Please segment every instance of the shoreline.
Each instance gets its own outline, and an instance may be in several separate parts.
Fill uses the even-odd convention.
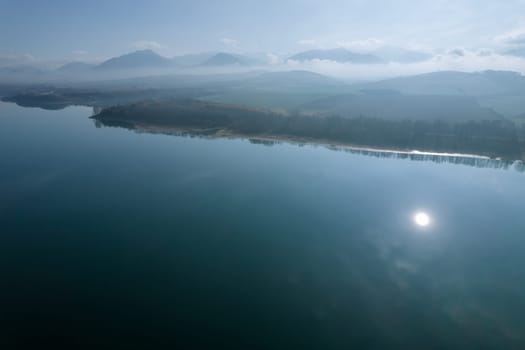
[[[511,164],[524,162],[520,159],[506,160],[499,157],[492,157],[478,154],[441,152],[418,150],[373,147],[369,146],[358,145],[342,142],[335,142],[330,140],[299,137],[288,135],[279,135],[263,134],[253,135],[234,132],[224,128],[208,129],[203,129],[187,127],[165,127],[139,123],[133,123],[133,130],[139,133],[147,133],[171,135],[177,135],[192,134],[201,136],[207,138],[220,138],[237,139],[254,140],[263,142],[285,143],[299,145],[304,145],[319,146],[331,149],[351,151],[351,152],[362,153],[370,152],[371,153],[410,156],[423,156],[421,157],[430,156],[450,158],[460,158],[484,161],[494,161]]]

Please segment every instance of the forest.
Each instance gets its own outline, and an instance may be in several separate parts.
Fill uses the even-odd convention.
[[[116,125],[131,128],[153,128],[157,130],[179,128],[191,130],[195,132],[212,133],[225,132],[249,136],[264,135],[280,138],[297,138],[313,141],[405,150],[413,149],[440,152],[475,154],[510,160],[524,159],[525,127],[506,119],[452,122],[437,120],[387,120],[364,116],[350,118],[336,114],[328,116],[306,115],[298,113],[279,113],[268,110],[212,103],[186,99],[170,99],[143,102],[106,108],[93,117],[104,125]]]

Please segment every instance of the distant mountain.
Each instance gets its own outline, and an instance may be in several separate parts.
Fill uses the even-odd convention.
[[[370,54],[357,53],[343,48],[337,48],[335,49],[331,49],[325,50],[319,49],[315,50],[311,50],[299,53],[289,57],[290,60],[299,61],[307,61],[316,59],[321,60],[328,60],[343,63],[372,64],[383,63],[384,61],[380,58],[374,55]]]
[[[82,62],[72,62],[66,64],[62,66],[57,69],[58,72],[64,72],[71,73],[86,72],[90,70],[94,67],[94,65]]]
[[[149,68],[164,68],[172,66],[172,61],[167,58],[161,56],[151,50],[140,50],[107,60],[95,67],[98,70],[119,70],[126,69]]]
[[[422,120],[431,121],[438,120],[450,122],[462,122],[472,120],[496,120],[504,118],[490,109],[480,107],[475,98],[459,96],[419,95],[406,95],[393,91],[384,90],[366,91],[359,93],[328,97],[302,105],[301,110],[307,113],[318,113],[326,115],[338,115],[351,118],[368,117],[389,120]]]
[[[255,63],[253,59],[245,56],[227,53],[220,52],[207,59],[206,61],[202,63],[202,66],[228,66],[235,65],[246,66]]]
[[[507,71],[488,71],[469,73],[450,71],[443,71],[407,77],[403,77],[368,83],[353,85],[354,91],[365,90],[394,90],[409,95],[433,95],[456,96],[467,96],[474,97],[481,106],[490,108],[506,117],[513,117],[520,114],[525,113],[525,77],[519,73]]]
[[[206,61],[210,59],[214,54],[215,53],[199,53],[197,54],[191,54],[176,56],[171,59],[174,64],[181,67],[189,67],[194,66],[201,65]]]
[[[408,94],[456,95],[465,96],[483,96],[506,95],[525,95],[525,77],[518,73],[505,71],[488,71],[472,73],[468,73],[449,71],[443,71],[413,76],[390,79],[377,82],[356,85],[366,89],[385,89],[394,90]]]

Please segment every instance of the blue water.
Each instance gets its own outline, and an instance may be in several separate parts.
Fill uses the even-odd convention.
[[[525,174],[511,166],[506,169],[484,168],[440,162],[373,157],[332,150],[319,146],[286,144],[262,145],[239,139],[212,139],[139,133],[120,128],[97,127],[90,118],[91,108],[73,107],[60,111],[48,111],[1,103],[0,114],[0,343],[15,347],[57,344],[138,348],[161,348],[178,345],[184,348],[269,349],[525,349]],[[430,225],[420,227],[413,219],[417,212],[427,213]]]

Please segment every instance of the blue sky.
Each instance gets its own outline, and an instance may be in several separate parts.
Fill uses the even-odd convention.
[[[504,46],[518,43],[522,37],[525,45],[525,0],[496,1],[492,0],[422,0],[418,1],[398,0],[267,0],[263,1],[247,0],[171,0],[128,1],[120,0],[0,0],[0,54],[27,55],[46,58],[64,58],[81,56],[94,58],[112,56],[147,47],[169,56],[184,53],[206,51],[268,52],[291,53],[315,47],[349,46],[358,48],[379,44],[418,47],[429,49],[449,49],[454,47],[500,49]]]

